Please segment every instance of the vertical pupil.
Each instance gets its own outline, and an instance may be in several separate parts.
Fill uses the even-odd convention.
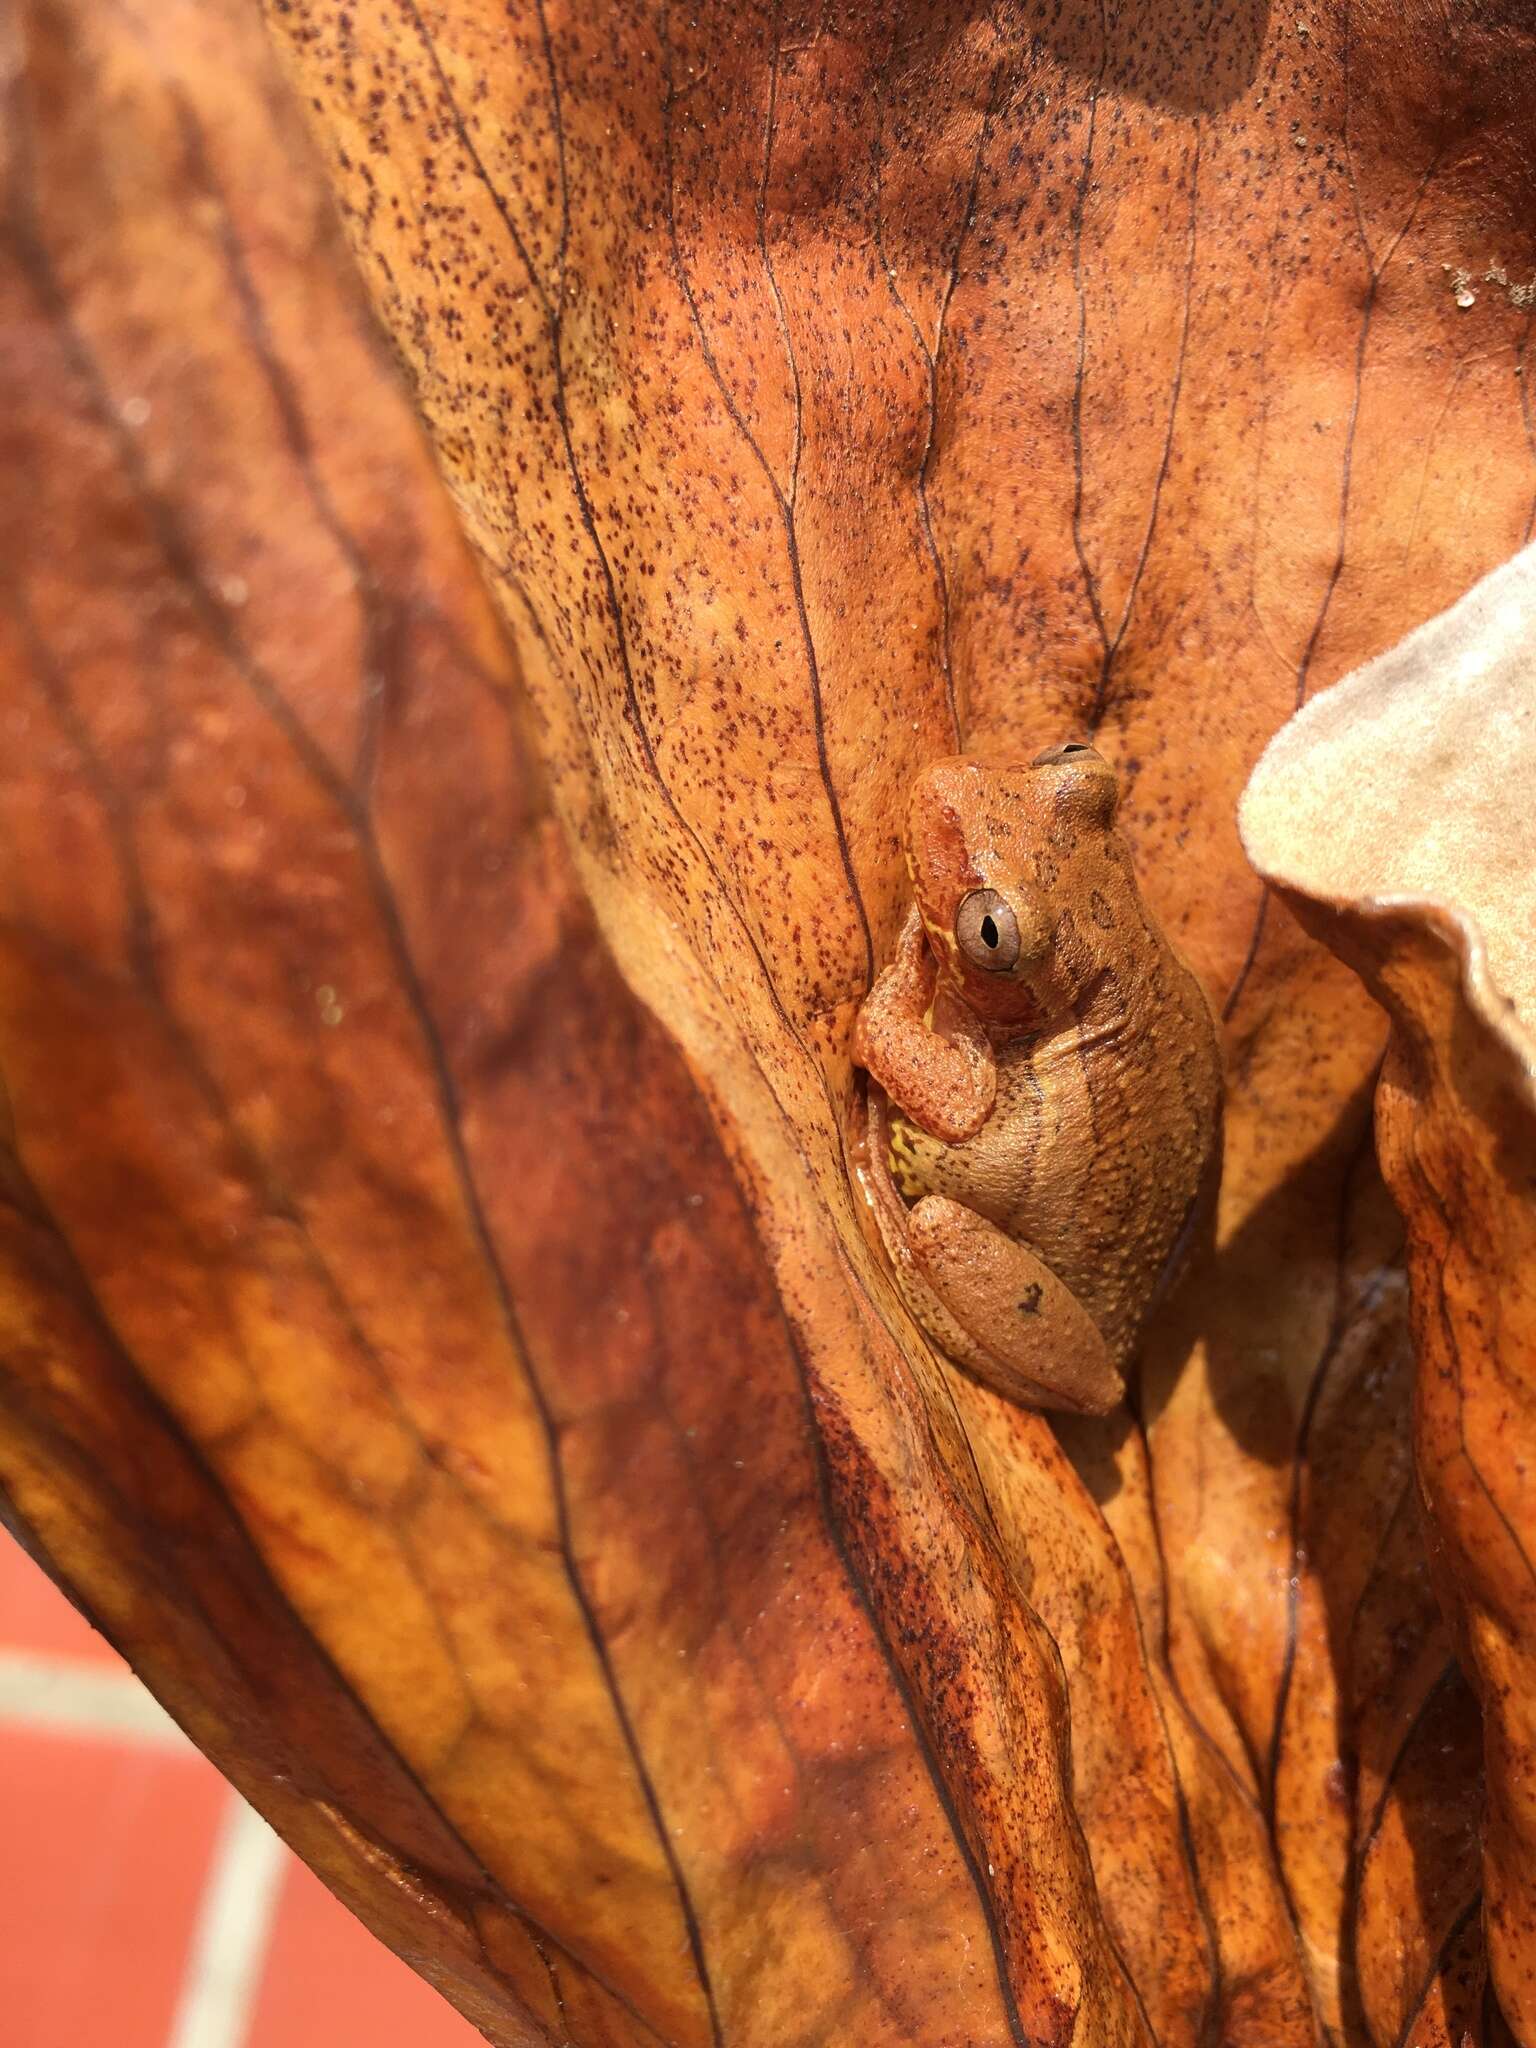
[[[980,928],[980,934],[985,945],[990,949],[995,949],[999,942],[997,926],[992,916],[988,914],[983,918]]]

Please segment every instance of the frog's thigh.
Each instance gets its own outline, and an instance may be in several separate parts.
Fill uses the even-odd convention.
[[[973,1342],[957,1356],[1000,1391],[1028,1405],[1101,1413],[1117,1404],[1124,1384],[1098,1326],[1069,1289],[1029,1246],[1013,1240],[975,1212],[941,1195],[921,1198],[907,1217],[907,1246],[923,1281]]]

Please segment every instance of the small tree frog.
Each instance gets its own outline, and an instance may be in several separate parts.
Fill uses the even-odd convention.
[[[1223,1079],[1217,1027],[1202,984],[1175,951],[1143,902],[1115,816],[1120,790],[1113,770],[1094,748],[1074,742],[1049,749],[1028,766],[994,766],[963,756],[929,764],[912,789],[905,841],[914,899],[891,961],[876,980],[855,1022],[854,1060],[869,1073],[865,1186],[905,1304],[943,1351],[1009,1398],[1031,1406],[1103,1413],[1124,1396],[1124,1375],[1153,1307],[1171,1281],[1219,1177]]]

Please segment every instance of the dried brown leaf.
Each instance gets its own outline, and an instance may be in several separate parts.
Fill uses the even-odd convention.
[[[1243,803],[1244,840],[1259,867],[1287,891],[1307,924],[1356,967],[1390,1013],[1394,1031],[1375,1106],[1382,1165],[1407,1229],[1416,1355],[1412,1448],[1434,1570],[1459,1664],[1445,1663],[1377,1782],[1357,1880],[1363,2001],[1376,2040],[1404,2039],[1446,1963],[1440,1949],[1466,1945],[1478,1890],[1477,1857],[1464,1832],[1467,1789],[1486,1766],[1481,1882],[1493,1986],[1518,2038],[1536,2024],[1536,1817],[1530,1794],[1536,1748],[1536,1532],[1530,1476],[1536,1456],[1536,991],[1530,935],[1535,906],[1527,813],[1536,770],[1530,639],[1536,608],[1536,555],[1528,550],[1285,728],[1264,755]],[[1482,1707],[1481,1759],[1460,1706],[1464,1670]],[[1419,1923],[1419,1941],[1373,1941],[1373,1921],[1383,1917],[1397,1931]],[[1422,1679],[1442,1655],[1437,1644],[1417,1657]]]
[[[11,33],[2,416],[26,490],[5,511],[5,715],[32,739],[0,768],[0,1063],[11,1103],[0,1472],[13,1517],[209,1749],[359,1909],[501,2042],[1292,2044],[1485,2028],[1467,1784],[1434,1785],[1435,1748],[1476,1749],[1412,1512],[1400,1234],[1370,1157],[1381,1013],[1253,878],[1232,825],[1245,775],[1294,705],[1451,600],[1526,532],[1533,482],[1518,384],[1526,315],[1490,289],[1469,322],[1440,265],[1529,218],[1532,151],[1514,7],[1452,33],[1432,8],[1205,21],[1172,5],[1106,12],[501,7],[498,0],[269,0],[357,251],[517,646],[513,667],[355,292],[307,149],[238,0],[25,0]],[[1229,1168],[1215,1238],[1149,1347],[1135,1417],[1054,1428],[953,1374],[904,1314],[853,1191],[850,1019],[904,912],[898,822],[910,773],[937,751],[1016,755],[1087,728],[1116,762],[1146,892],[1226,1012]]]

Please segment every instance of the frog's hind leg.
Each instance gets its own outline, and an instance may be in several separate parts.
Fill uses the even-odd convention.
[[[960,1362],[1003,1394],[1027,1406],[1104,1414],[1122,1398],[1125,1386],[1100,1329],[1078,1300],[1032,1248],[1009,1237],[977,1213],[944,1196],[928,1195],[917,1202],[906,1218],[906,1244],[916,1275],[943,1313],[943,1326],[929,1330]]]

